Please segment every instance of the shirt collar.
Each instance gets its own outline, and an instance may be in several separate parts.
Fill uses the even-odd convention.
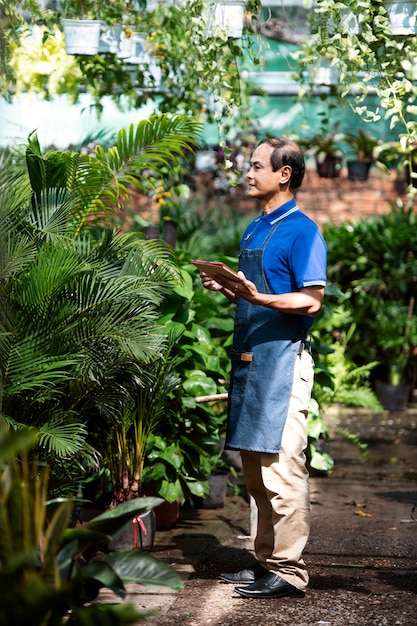
[[[274,224],[278,221],[283,219],[293,212],[298,210],[295,198],[293,198],[282,205],[267,215],[262,217],[264,220],[269,221],[270,225]]]

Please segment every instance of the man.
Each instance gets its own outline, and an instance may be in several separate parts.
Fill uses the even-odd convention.
[[[304,157],[298,145],[287,139],[276,138],[260,141],[252,156],[250,169],[247,175],[248,195],[261,201],[262,214],[250,224],[243,235],[239,257],[238,279],[222,279],[223,285],[201,272],[202,284],[208,289],[222,292],[232,302],[237,304],[232,352],[232,372],[230,388],[226,448],[240,450],[247,489],[256,501],[258,518],[255,546],[256,561],[254,565],[237,573],[221,574],[221,581],[238,584],[235,589],[241,596],[251,598],[274,598],[288,596],[303,596],[308,584],[308,576],[302,555],[309,534],[310,518],[309,486],[304,451],[307,445],[306,422],[312,387],[314,362],[306,348],[306,335],[322,305],[326,280],[326,245],[316,225],[297,208],[294,192],[301,184],[304,174]]]

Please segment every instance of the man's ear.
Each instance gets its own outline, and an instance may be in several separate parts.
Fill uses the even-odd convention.
[[[290,181],[292,173],[292,167],[288,165],[284,165],[280,170],[281,174],[281,184],[286,184]]]

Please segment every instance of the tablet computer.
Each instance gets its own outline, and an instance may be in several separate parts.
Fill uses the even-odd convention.
[[[199,269],[199,270],[204,272],[216,280],[221,283],[221,277],[227,278],[233,280],[241,280],[237,272],[224,263],[220,262],[212,261],[194,260],[189,261]]]

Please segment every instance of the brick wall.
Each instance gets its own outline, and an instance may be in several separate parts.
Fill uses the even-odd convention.
[[[345,221],[349,221],[389,212],[393,203],[399,198],[405,201],[407,185],[403,173],[393,171],[389,173],[382,172],[376,168],[371,168],[368,179],[364,181],[353,181],[348,179],[347,170],[343,167],[338,178],[320,178],[315,169],[307,169],[302,186],[297,193],[297,202],[301,210],[311,217],[320,227],[329,221],[339,224]],[[243,189],[237,189],[227,198],[240,214],[245,214],[259,210],[257,202],[245,196]]]
[[[348,179],[346,169],[342,168],[339,177],[331,179],[319,177],[315,169],[307,169],[301,189],[297,193],[297,202],[301,210],[311,217],[321,227],[329,221],[337,224],[389,212],[393,203],[399,198],[405,201],[407,185],[403,173],[394,171],[386,173],[372,167],[367,181],[353,181]],[[213,175],[208,173],[192,177],[196,195],[203,199],[202,205],[204,211],[209,210],[210,206],[220,205],[224,202],[231,205],[238,214],[245,215],[251,214],[256,215],[259,211],[259,205],[257,201],[247,196],[243,187],[232,188],[228,193],[216,190]],[[130,198],[132,210],[155,224],[159,221],[159,209],[156,203],[133,190]]]
[[[348,179],[346,170],[342,169],[339,177],[334,179],[320,178],[314,170],[307,170],[302,187],[297,194],[297,201],[301,209],[307,214],[320,226],[329,221],[339,223],[390,212],[393,203],[399,198],[405,200],[407,186],[403,173],[395,172],[385,173],[375,168],[371,168],[367,181],[353,181]]]

